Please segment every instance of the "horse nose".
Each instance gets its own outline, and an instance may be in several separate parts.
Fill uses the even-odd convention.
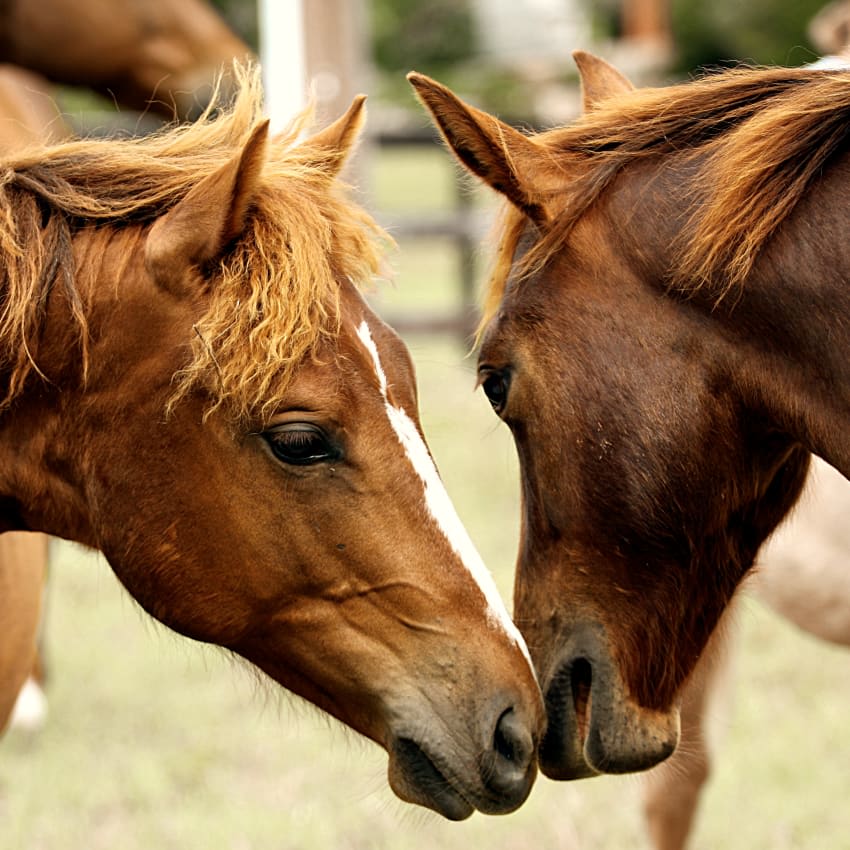
[[[500,799],[499,812],[508,812],[521,805],[528,795],[536,775],[536,754],[535,737],[530,720],[525,717],[521,709],[512,706],[502,711],[498,716],[492,733],[490,750],[482,765],[482,779],[485,787]]]

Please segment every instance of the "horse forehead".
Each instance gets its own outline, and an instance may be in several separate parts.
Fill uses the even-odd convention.
[[[370,383],[377,383],[382,390],[387,390],[392,398],[413,412],[416,408],[415,370],[408,349],[397,334],[376,315],[357,292],[351,293],[343,289],[342,322],[338,344],[341,354],[351,370],[365,376]]]
[[[560,349],[559,336],[569,333],[565,314],[559,312],[555,305],[534,293],[535,281],[524,281],[522,285],[506,294],[498,310],[489,323],[482,335],[478,358],[478,363],[496,367],[523,364],[525,368],[532,368],[548,359],[547,352],[558,353]]]

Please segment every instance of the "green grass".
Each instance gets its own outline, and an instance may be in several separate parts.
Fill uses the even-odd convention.
[[[99,558],[67,543],[56,544],[49,603],[50,718],[46,730],[34,736],[13,732],[0,741],[0,850],[253,850],[473,850],[648,850],[639,810],[640,780],[631,776],[558,784],[540,778],[528,802],[514,815],[496,818],[478,815],[458,825],[397,801],[386,787],[386,755],[258,678],[221,652],[172,635],[137,609]],[[704,800],[692,850],[850,850],[847,822],[847,707],[850,703],[850,655],[804,637],[753,603],[742,610],[735,701],[714,776]],[[512,443],[479,393],[473,394],[473,365],[460,344],[449,339],[411,337],[408,341],[417,364],[425,430],[456,506],[506,596],[510,595],[519,516],[517,469]],[[417,261],[414,246],[406,246],[398,283],[400,305],[412,308],[453,292],[445,278],[452,258],[429,246]],[[397,170],[405,176],[415,164],[408,163]],[[424,180],[430,192],[437,178]]]

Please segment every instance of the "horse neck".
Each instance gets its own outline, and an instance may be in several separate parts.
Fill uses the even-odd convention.
[[[850,477],[850,429],[842,426],[850,422],[850,288],[850,246],[846,234],[846,223],[850,218],[850,202],[846,190],[850,177],[850,158],[845,157],[809,192],[765,248],[729,317],[744,328],[762,356],[761,380],[768,391],[763,403],[772,409],[780,425],[810,450]]]
[[[727,351],[731,368],[749,394],[749,401],[779,429],[850,477],[850,432],[840,426],[850,420],[850,288],[850,246],[842,224],[850,219],[850,198],[844,190],[850,180],[850,158],[845,158],[804,198],[764,248],[746,282],[717,301],[717,291],[708,286],[685,295],[682,310],[699,312],[699,325],[715,335],[715,341]],[[686,223],[687,210],[674,208],[672,185],[684,179],[681,172],[655,178],[647,191],[647,174],[636,168],[635,179],[623,181],[608,203],[608,222],[620,222],[615,237],[627,255],[627,262],[655,286],[663,287],[669,269],[676,259],[671,250]]]
[[[140,406],[153,401],[130,388],[152,385],[148,374],[157,368],[160,328],[175,320],[167,312],[174,312],[178,301],[157,290],[144,271],[142,258],[143,234],[139,229],[127,228],[116,231],[105,228],[80,231],[73,239],[74,286],[87,320],[85,333],[74,316],[60,270],[52,289],[33,353],[38,372],[31,371],[22,390],[0,416],[0,530],[20,528],[44,531],[95,546],[95,532],[90,526],[86,481],[93,463],[87,449],[90,430],[120,426],[122,415],[132,415],[134,398]],[[182,343],[188,338],[191,319],[183,329]],[[160,382],[166,387],[174,368]],[[7,386],[9,374],[0,376]],[[179,349],[176,340],[170,351]]]

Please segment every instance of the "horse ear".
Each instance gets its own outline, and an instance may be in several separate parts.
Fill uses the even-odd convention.
[[[153,224],[147,239],[144,258],[148,271],[159,284],[179,294],[185,294],[190,271],[220,257],[228,245],[243,232],[248,211],[256,196],[266,155],[266,144],[268,136],[268,120],[255,127],[240,153],[219,169],[192,188],[184,198]]]
[[[446,141],[463,165],[497,191],[503,194],[517,207],[537,223],[542,224],[546,219],[546,212],[533,186],[533,177],[542,167],[544,152],[533,140],[491,115],[465,103],[446,87],[422,74],[411,72],[407,77],[423,104],[431,114]]]
[[[307,153],[309,159],[314,159],[316,165],[324,168],[334,178],[342,169],[361,131],[365,118],[365,108],[366,95],[356,95],[347,112],[327,127],[303,142],[300,150]]]
[[[590,53],[581,50],[577,50],[572,53],[580,74],[584,112],[588,112],[605,99],[618,94],[623,94],[634,90],[634,86],[625,75],[605,60]]]

